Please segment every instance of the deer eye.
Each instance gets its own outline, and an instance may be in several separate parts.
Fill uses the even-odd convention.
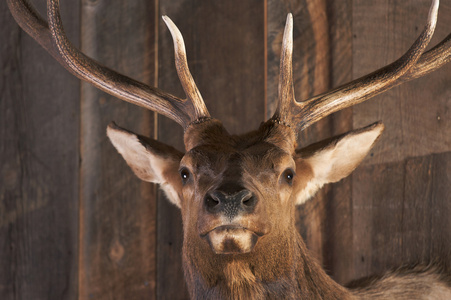
[[[190,173],[188,169],[187,168],[183,168],[179,171],[182,181],[183,184],[186,184],[190,177]]]
[[[283,180],[290,185],[292,185],[293,180],[295,175],[295,172],[290,168],[284,171],[282,175],[282,180]]]

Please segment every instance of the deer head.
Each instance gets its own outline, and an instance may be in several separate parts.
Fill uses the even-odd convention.
[[[170,201],[181,209],[184,229],[184,246],[183,255],[187,280],[193,297],[208,287],[216,287],[221,279],[236,289],[246,281],[248,287],[257,282],[276,282],[288,274],[299,276],[306,273],[300,270],[311,263],[302,259],[307,256],[305,247],[295,229],[294,206],[304,203],[325,184],[338,181],[350,174],[364,158],[384,129],[380,122],[303,148],[297,149],[297,134],[315,122],[334,112],[361,102],[403,82],[422,76],[438,68],[450,60],[449,36],[432,50],[424,52],[434,32],[439,1],[433,1],[426,27],[412,46],[400,59],[385,67],[326,93],[298,103],[294,98],[292,74],[292,15],[288,14],[283,40],[280,68],[278,106],[272,118],[261,124],[259,128],[244,135],[230,135],[220,121],[211,117],[188,69],[184,43],[181,33],[168,17],[162,17],[173,36],[177,71],[187,99],[179,98],[119,74],[99,64],[75,49],[65,36],[59,13],[59,0],[48,0],[48,24],[31,7],[22,1],[6,0],[18,23],[74,75],[121,99],[165,115],[180,124],[184,129],[185,154],[158,141],[135,134],[112,123],[106,131],[113,144],[137,176],[143,180],[159,184]],[[300,266],[293,266],[293,261],[300,262]]]

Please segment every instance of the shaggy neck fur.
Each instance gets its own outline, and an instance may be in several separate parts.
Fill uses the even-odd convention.
[[[348,291],[333,281],[309,255],[301,236],[293,229],[296,234],[291,239],[274,243],[264,243],[263,247],[256,247],[252,253],[241,255],[216,255],[208,248],[201,245],[184,245],[184,270],[190,294],[192,299],[352,299]]]

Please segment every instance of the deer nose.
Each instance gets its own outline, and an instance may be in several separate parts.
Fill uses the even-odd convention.
[[[228,193],[218,190],[213,191],[207,194],[205,198],[205,206],[208,212],[213,213],[222,213],[228,218],[232,219],[240,213],[240,212],[251,213],[254,209],[257,203],[257,199],[252,192],[246,189],[243,189],[237,192]]]

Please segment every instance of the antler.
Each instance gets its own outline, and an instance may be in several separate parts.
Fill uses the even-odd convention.
[[[170,30],[174,40],[175,48],[176,66],[181,83],[187,96],[186,101],[154,87],[149,86],[111,70],[83,54],[71,44],[64,32],[59,11],[59,0],[47,0],[47,7],[48,23],[36,12],[34,8],[23,0],[7,0],[9,8],[18,24],[43,47],[62,65],[77,77],[118,98],[162,114],[172,119],[185,128],[193,122],[210,116],[199,92],[189,71],[186,59],[185,47],[182,36],[177,28],[168,17],[163,17]]]
[[[303,130],[315,122],[332,113],[353,105],[360,103],[397,85],[427,74],[440,67],[451,60],[451,34],[430,51],[423,53],[432,37],[436,24],[439,4],[439,0],[433,0],[429,13],[427,24],[419,37],[407,52],[400,58],[394,62],[372,73],[350,82],[333,90],[300,102],[295,101],[292,76],[292,30],[293,26],[292,15],[288,14],[283,40],[279,80],[279,99],[278,106],[272,120],[292,126],[299,130]]]

